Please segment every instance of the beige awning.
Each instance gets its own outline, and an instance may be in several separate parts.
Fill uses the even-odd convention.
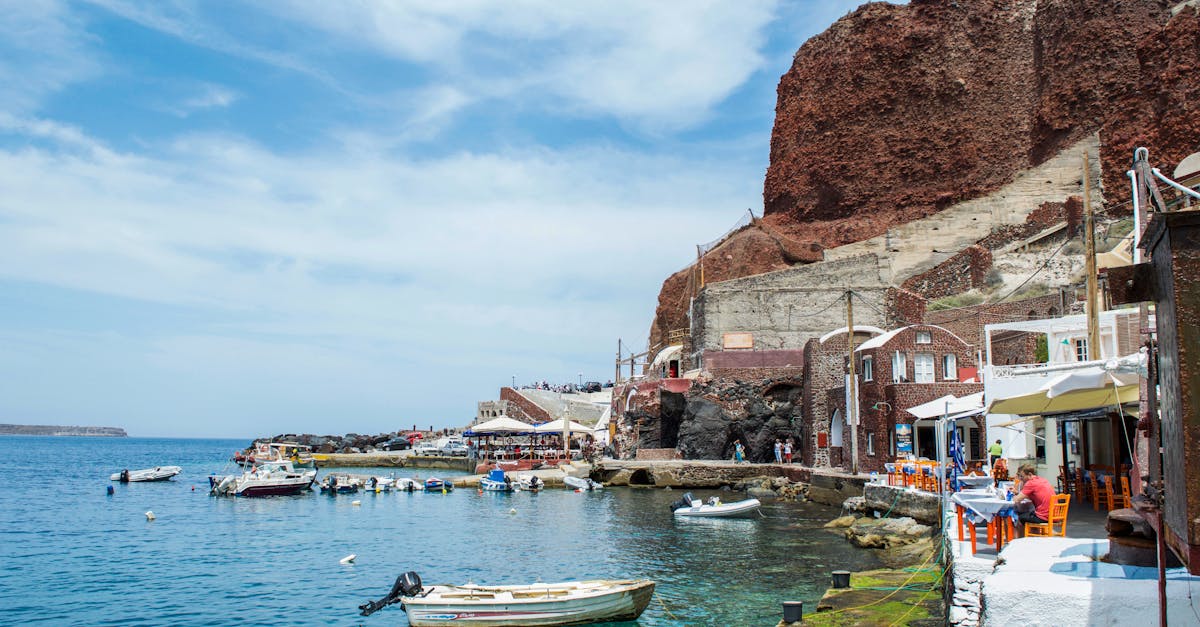
[[[993,400],[988,409],[989,414],[1035,415],[1061,413],[1116,406],[1126,403],[1139,401],[1139,385],[1125,385],[1123,386],[1106,386],[1101,388],[1081,389],[1068,391],[1051,398],[1045,390],[1014,397]]]

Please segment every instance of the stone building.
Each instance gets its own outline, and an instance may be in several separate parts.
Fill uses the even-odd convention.
[[[936,458],[934,421],[920,421],[906,410],[948,395],[961,397],[983,391],[983,386],[978,381],[978,365],[974,346],[939,326],[919,324],[900,328],[867,338],[855,348],[859,423],[858,458],[860,472],[881,471],[897,454],[896,424],[911,425],[913,438],[912,452],[920,457]],[[817,348],[812,342],[808,363],[815,368],[806,372],[807,406],[811,408],[806,421],[815,433],[812,455],[805,458],[815,465],[849,468],[851,461],[851,437],[847,421],[846,360],[846,335],[844,329]],[[959,420],[967,458],[982,458],[986,434],[981,416]]]
[[[805,465],[812,467],[843,467],[841,433],[839,429],[837,446],[831,446],[830,438],[833,431],[832,417],[836,408],[830,407],[828,391],[844,387],[848,352],[847,327],[843,327],[807,341],[804,353],[803,419],[801,437],[802,446],[798,456]],[[882,329],[873,326],[855,325],[854,336],[856,346],[884,333]]]

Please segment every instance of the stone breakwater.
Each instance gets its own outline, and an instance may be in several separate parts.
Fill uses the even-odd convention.
[[[314,453],[333,454],[346,454],[402,451],[410,448],[406,430],[372,435],[349,433],[342,435],[281,434],[265,438],[256,439],[255,443],[265,441],[294,443],[311,447]],[[435,438],[440,436],[442,432],[420,432],[424,438]],[[252,442],[248,448],[254,447]]]

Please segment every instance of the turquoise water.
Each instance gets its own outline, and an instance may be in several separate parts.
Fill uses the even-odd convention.
[[[667,507],[681,492],[617,488],[582,494],[560,489],[508,495],[461,490],[450,494],[395,493],[241,499],[209,497],[206,478],[246,441],[14,437],[0,437],[0,470],[7,483],[0,494],[0,624],[107,625],[259,625],[406,625],[402,610],[395,605],[365,619],[357,615],[358,604],[385,595],[399,573],[415,569],[427,583],[517,583],[595,578],[649,578],[658,582],[655,597],[638,625],[774,625],[782,615],[781,602],[801,600],[811,609],[829,584],[829,570],[874,567],[872,556],[819,527],[838,511],[814,504],[768,503],[762,509],[766,519],[675,521]],[[122,485],[108,480],[111,472],[175,464],[185,470],[171,482]],[[353,565],[338,564],[349,553],[359,556]],[[407,477],[430,472],[399,469]],[[145,511],[154,511],[157,520],[147,521]]]

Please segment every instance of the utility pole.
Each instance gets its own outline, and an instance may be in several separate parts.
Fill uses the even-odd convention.
[[[1088,153],[1084,151],[1083,158],[1084,225],[1085,230],[1086,256],[1085,262],[1086,280],[1088,348],[1087,360],[1101,359],[1100,335],[1098,323],[1099,305],[1097,291],[1097,273],[1095,253],[1095,229],[1094,218],[1090,196],[1090,170]]]
[[[616,355],[614,384],[619,384],[621,381],[621,363],[622,341],[619,337],[618,342],[618,346]]]
[[[854,334],[852,300],[852,291],[848,289],[845,293],[846,302],[847,322],[848,361],[849,361],[847,387],[848,392],[847,409],[846,414],[851,431],[851,474],[858,474],[858,428],[856,378],[854,354]]]
[[[699,288],[703,289],[705,285],[705,279],[703,257],[703,253],[701,250],[701,245],[697,245],[697,251],[699,271]]]

